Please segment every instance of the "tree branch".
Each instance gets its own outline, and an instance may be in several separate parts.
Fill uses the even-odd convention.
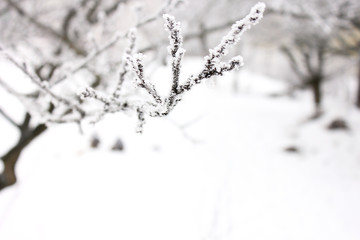
[[[301,79],[305,77],[304,73],[301,72],[301,68],[299,64],[294,55],[288,47],[282,45],[281,50],[286,56],[290,62],[290,65],[293,71],[297,74],[300,79],[301,77]]]
[[[47,82],[43,82],[36,76],[35,76],[29,72],[25,63],[22,65],[18,63],[15,59],[5,52],[3,52],[3,53],[7,59],[11,62],[18,68],[36,85],[42,90],[57,101],[61,103],[62,103],[70,108],[75,110],[82,116],[86,115],[85,114],[84,110],[83,110],[78,106],[74,104],[68,100],[64,98],[59,96],[50,90],[49,85],[48,87]]]
[[[64,38],[69,40],[69,33],[70,25],[72,21],[75,17],[77,13],[76,9],[72,8],[67,12],[67,13],[63,21],[62,28],[62,35]]]
[[[67,79],[70,76],[74,74],[85,67],[93,60],[100,55],[113,46],[121,39],[125,36],[124,34],[116,33],[109,41],[102,46],[100,47],[96,50],[88,54],[76,67],[71,70],[69,74],[65,75],[64,75],[56,80],[50,84],[50,87],[52,87]]]
[[[20,128],[21,132],[25,132],[28,131],[31,119],[31,115],[27,112],[25,115],[23,122],[20,126]]]
[[[5,82],[5,81],[0,78],[0,86],[4,88],[6,92],[7,91],[10,94],[16,97],[22,104],[27,105],[25,101],[28,97],[23,94],[20,93],[16,91],[12,88],[6,83]],[[1,48],[0,50],[1,52]]]
[[[248,15],[241,20],[234,23],[228,33],[223,37],[221,41],[214,49],[210,49],[208,54],[205,58],[204,65],[199,74],[188,77],[186,83],[180,84],[179,80],[181,67],[181,63],[185,50],[181,48],[183,39],[180,33],[180,23],[176,22],[175,18],[167,13],[163,15],[165,22],[165,28],[169,33],[169,45],[168,50],[172,59],[171,65],[172,69],[172,81],[171,90],[165,98],[159,95],[157,90],[151,82],[146,80],[144,73],[144,67],[141,53],[126,56],[126,60],[131,67],[132,65],[132,71],[135,76],[135,81],[139,87],[146,91],[155,101],[150,101],[146,100],[142,102],[136,103],[135,108],[137,110],[140,132],[145,120],[145,114],[154,117],[163,117],[168,115],[182,98],[184,93],[192,89],[195,85],[200,83],[205,79],[224,74],[224,73],[240,67],[244,64],[241,56],[237,56],[226,62],[221,59],[227,54],[229,48],[239,42],[243,33],[259,22],[263,15],[265,8],[265,4],[259,3],[253,7]],[[91,89],[87,89],[79,94],[83,98],[93,98],[105,104],[109,108],[116,110],[116,107],[120,106],[121,102],[114,98],[101,96]],[[113,108],[112,105],[118,105]]]
[[[112,47],[121,39],[125,38],[125,37],[130,35],[132,30],[130,28],[130,30],[124,33],[116,32],[110,40],[101,47],[100,47],[94,51],[89,53],[82,61],[82,62],[72,70],[71,70],[69,74],[61,76],[61,77],[56,80],[52,83],[51,83],[50,87],[54,86],[65,80],[70,76],[85,67],[93,60],[100,55],[105,52]],[[140,28],[158,19],[163,14],[165,10],[171,10],[169,4],[168,6],[169,3],[162,8],[154,15],[144,19],[145,20],[141,21],[135,25],[134,29]],[[128,0],[118,0],[118,4],[123,3],[121,2],[125,2]],[[180,0],[176,0],[176,2],[178,1]]]
[[[106,9],[105,12],[107,16],[111,15],[114,11],[115,12],[118,7],[121,3],[125,3],[129,0],[117,0],[114,4]]]
[[[26,19],[35,26],[40,29],[54,37],[60,40],[77,54],[82,56],[86,56],[86,51],[79,46],[78,46],[72,41],[64,35],[59,33],[49,26],[37,20],[37,19],[30,15],[22,8],[16,3],[12,0],[5,0],[9,5],[9,6],[15,10],[18,14]]]

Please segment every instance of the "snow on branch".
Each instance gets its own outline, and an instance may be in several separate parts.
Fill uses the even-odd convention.
[[[94,88],[87,87],[85,90],[80,93],[80,97],[83,101],[86,98],[92,98],[104,103],[105,105],[109,105],[111,100],[108,97],[102,96],[93,89]]]
[[[20,63],[16,60],[9,54],[3,50],[1,48],[0,51],[5,57],[8,60],[24,73],[38,88],[53,99],[59,103],[60,103],[67,107],[69,110],[77,112],[81,118],[85,117],[85,112],[78,104],[73,102],[70,100],[58,95],[49,88],[48,82],[41,81],[36,75],[32,74],[28,67],[26,63]]]
[[[183,42],[183,39],[181,35],[180,34],[180,23],[178,22],[176,22],[175,17],[172,16],[168,14],[164,14],[163,17],[165,21],[165,30],[169,32],[170,33],[168,39],[169,37],[170,45],[168,49],[170,54],[174,59],[176,56],[176,54],[180,48]]]
[[[96,119],[91,122],[95,123],[101,120],[106,113],[113,112],[124,111],[131,107],[127,102],[120,99],[121,92],[122,88],[125,78],[128,74],[131,67],[131,62],[126,57],[133,55],[135,50],[136,44],[136,29],[134,28],[129,30],[126,36],[128,40],[128,46],[125,50],[123,60],[120,68],[119,77],[116,87],[111,96],[104,96],[98,92],[94,89],[89,87],[85,88],[85,90],[81,91],[79,95],[82,101],[87,98],[91,98],[103,103],[104,105],[103,110],[98,114]]]
[[[115,98],[119,98],[120,96],[121,89],[124,81],[129,69],[129,61],[126,60],[126,56],[130,56],[134,54],[136,41],[136,30],[137,29],[133,28],[128,32],[127,37],[129,42],[129,46],[125,49],[125,53],[124,55],[122,64],[121,69],[119,75],[119,77],[115,91],[113,93],[113,97]]]
[[[178,89],[181,67],[182,59],[186,51],[181,47],[183,43],[183,39],[180,33],[180,23],[176,21],[174,17],[168,14],[164,14],[163,17],[165,21],[165,30],[169,32],[169,44],[168,51],[172,58],[172,64],[171,62],[173,79],[171,91],[168,102],[169,105],[172,105],[175,98],[176,94],[178,94]]]
[[[132,36],[134,37],[134,44],[135,42],[135,35],[136,29],[145,26],[150,23],[154,22],[156,20],[165,12],[171,12],[176,8],[183,3],[183,0],[169,0],[156,14],[143,19],[136,24],[135,27],[124,33],[117,31],[115,32],[109,41],[104,44],[93,51],[87,54],[78,65],[67,74],[62,76],[55,80],[50,84],[50,88],[64,81],[65,80],[70,78],[70,76],[76,73],[80,70],[86,67],[89,63],[108,50],[118,43],[121,39],[128,38]],[[129,48],[131,49],[131,45]]]
[[[144,89],[153,97],[156,102],[156,103],[161,104],[162,100],[156,89],[154,85],[145,79],[144,73],[143,58],[143,54],[139,53],[133,56],[127,55],[126,59],[132,67],[133,71],[135,75],[136,82],[139,87]]]
[[[200,83],[204,79],[206,79],[218,75],[223,75],[224,72],[227,72],[240,67],[243,65],[243,60],[241,56],[237,56],[232,59],[227,63],[221,62],[221,58],[227,54],[229,48],[239,42],[241,37],[244,32],[250,29],[252,25],[256,25],[262,18],[265,10],[265,3],[257,3],[251,10],[249,14],[243,19],[238,21],[233,24],[230,31],[225,35],[220,43],[213,49],[209,49],[209,55],[205,57],[205,66],[202,72],[195,77],[191,76],[186,83],[179,87],[179,93],[187,91],[191,89],[193,85]]]
[[[171,89],[167,96],[161,96],[156,89],[156,87],[150,81],[146,79],[144,72],[143,53],[135,53],[134,49],[135,41],[135,35],[129,36],[130,46],[124,55],[124,62],[120,71],[120,78],[116,89],[112,98],[100,97],[92,90],[88,89],[81,93],[81,97],[91,97],[104,103],[105,105],[110,106],[114,104],[119,106],[119,102],[121,102],[121,96],[120,89],[123,82],[129,71],[133,74],[136,85],[150,96],[152,100],[150,101],[145,100],[127,105],[137,112],[139,122],[138,127],[138,132],[141,132],[144,124],[146,115],[153,117],[162,117],[168,115],[182,98],[183,94],[192,89],[195,85],[200,83],[204,80],[212,77],[222,75],[227,72],[240,68],[243,64],[243,57],[237,56],[226,62],[222,61],[222,57],[226,56],[230,48],[240,41],[242,34],[256,24],[262,19],[265,8],[265,3],[257,3],[245,18],[236,22],[232,25],[231,30],[224,36],[219,44],[214,48],[209,50],[209,55],[205,56],[203,69],[197,74],[189,76],[183,84],[180,84],[181,63],[186,51],[182,48],[183,38],[180,31],[181,29],[180,23],[176,22],[175,18],[169,14],[164,14],[163,16],[165,23],[165,29],[169,34],[169,44],[168,51],[171,57],[172,79],[172,84]],[[112,108],[115,112],[117,108]]]
[[[240,38],[244,32],[251,28],[252,25],[256,25],[260,20],[263,16],[265,8],[265,3],[258,3],[253,7],[248,15],[243,19],[233,24],[230,31],[223,38],[219,45],[218,45],[213,49],[209,51],[209,56],[205,57],[207,64],[211,65],[211,63],[216,63],[218,59],[226,55],[229,47],[235,44],[240,41]]]
[[[38,87],[39,91],[45,94],[45,96],[50,96],[55,103],[60,103],[65,109],[63,107],[63,113],[55,115],[54,113],[50,113],[46,111],[40,113],[42,121],[50,123],[61,123],[74,122],[79,123],[84,118],[90,114],[82,108],[81,103],[64,97],[51,89],[51,83],[42,80],[36,75],[33,72],[25,62],[20,62],[7,52],[0,46],[0,53],[9,61],[20,70]],[[88,86],[80,95],[80,100],[84,100],[86,98],[93,98],[105,104],[103,112],[98,119],[100,120],[105,113],[110,112],[124,111],[129,105],[125,102],[118,102],[112,105],[113,107],[110,111],[109,107],[114,99],[100,94],[92,88]],[[31,109],[30,105],[34,105],[34,102],[27,102],[27,101],[39,98],[40,94],[34,94],[35,98],[31,95],[18,93],[9,86],[0,77],[0,86],[11,94],[15,96],[26,106]],[[126,51],[128,53],[133,52],[135,39],[133,31],[129,31],[128,36],[130,43]],[[69,117],[70,113],[76,113],[78,114]],[[116,96],[115,91],[112,95]],[[52,100],[50,104],[54,104]],[[119,85],[116,90],[119,90]],[[3,116],[2,112],[0,112]]]

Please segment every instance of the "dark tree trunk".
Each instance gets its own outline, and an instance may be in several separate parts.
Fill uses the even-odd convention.
[[[4,164],[4,168],[3,171],[0,176],[0,190],[8,186],[10,186],[16,183],[16,179],[15,168],[16,163],[19,158],[22,149],[17,148],[13,148],[4,156],[3,156],[2,160]]]
[[[19,140],[15,146],[11,149],[3,156],[1,158],[4,164],[4,169],[0,176],[0,190],[1,190],[16,183],[16,178],[15,167],[18,160],[23,149],[42,133],[47,129],[46,124],[40,124],[34,128],[22,131],[21,136]]]
[[[360,110],[360,52],[359,55],[358,70],[357,82],[358,80],[357,92],[356,101],[356,105]]]
[[[315,110],[317,114],[318,113],[321,111],[322,95],[321,88],[322,78],[318,76],[316,76],[312,78],[310,82],[310,86],[312,90],[313,94],[313,98],[315,106]]]

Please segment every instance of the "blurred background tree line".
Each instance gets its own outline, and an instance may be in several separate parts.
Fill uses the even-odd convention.
[[[0,44],[2,61],[8,62],[2,51],[6,51],[20,62],[24,61],[23,70],[31,72],[46,86],[50,87],[61,96],[50,96],[38,91],[36,87],[20,82],[25,78],[21,74],[9,75],[4,69],[0,73],[0,94],[12,96],[9,101],[20,102],[23,116],[19,115],[10,102],[0,102],[0,111],[2,118],[19,132],[18,140],[11,145],[7,151],[0,153],[4,167],[0,179],[0,190],[16,182],[15,167],[22,151],[50,126],[43,122],[80,122],[83,112],[62,99],[70,99],[83,104],[76,93],[79,87],[85,84],[101,91],[113,88],[119,73],[119,68],[127,42],[123,34],[133,27],[137,27],[138,43],[138,51],[147,54],[147,60],[153,68],[166,63],[167,34],[163,29],[162,13],[172,12],[182,24],[184,41],[187,56],[206,56],[210,47],[214,47],[234,22],[244,17],[257,1],[249,0],[223,0],[171,1],[159,0],[145,1],[123,0],[2,0],[0,4]],[[286,1],[277,1],[265,1],[267,8],[262,23],[244,36],[240,45],[230,51],[230,57],[241,54],[245,60],[246,68],[288,83],[288,91],[279,94],[293,94],[297,91],[308,89],[312,92],[314,108],[314,117],[321,116],[324,93],[324,84],[330,81],[337,81],[351,87],[346,97],[360,109],[360,2],[356,0],[296,0]],[[239,92],[239,79],[234,77],[234,91]],[[130,89],[124,95],[131,96],[138,90]],[[61,104],[54,102],[54,97],[58,100]]]

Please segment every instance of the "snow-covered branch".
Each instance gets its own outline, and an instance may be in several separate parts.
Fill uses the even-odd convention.
[[[9,54],[0,49],[0,52],[12,63],[19,69],[37,86],[46,94],[50,96],[55,100],[58,102],[63,104],[69,108],[79,113],[81,117],[85,117],[85,111],[76,104],[69,100],[55,93],[51,90],[50,89],[47,82],[42,81],[35,75],[30,72],[25,62],[22,64],[18,62]]]
[[[136,43],[136,30],[134,27],[132,30],[131,28],[127,35],[129,43],[129,46],[125,49],[125,53],[123,59],[119,75],[119,77],[115,91],[113,93],[113,97],[115,98],[119,98],[122,86],[125,80],[125,78],[129,71],[129,61],[126,60],[126,56],[130,56],[134,54]]]
[[[181,47],[183,43],[183,39],[181,35],[180,34],[180,23],[175,21],[174,17],[168,14],[164,14],[165,25],[165,29],[169,32],[169,44],[168,51],[172,58],[172,64],[171,62],[172,70],[173,80],[170,94],[168,104],[172,105],[176,95],[178,92],[179,81],[181,69],[181,64],[183,57],[185,53],[185,50]]]
[[[132,69],[135,75],[136,83],[140,88],[144,89],[153,97],[156,102],[156,103],[161,104],[162,100],[156,89],[154,85],[145,79],[144,72],[143,58],[143,54],[140,53],[133,56],[128,55],[126,59],[132,67]]]
[[[88,89],[81,94],[82,97],[91,97],[100,101],[107,105],[117,104],[121,98],[121,94],[119,90],[127,74],[127,67],[131,65],[131,71],[134,76],[135,83],[139,88],[144,90],[154,101],[149,101],[145,100],[140,103],[132,104],[132,109],[136,109],[139,121],[139,130],[145,122],[145,115],[156,117],[160,117],[168,115],[182,98],[184,93],[192,89],[195,85],[200,83],[205,79],[220,75],[220,76],[227,72],[240,68],[243,64],[243,57],[237,56],[226,62],[222,61],[222,57],[226,56],[231,47],[240,41],[242,34],[260,21],[263,16],[265,5],[264,3],[258,3],[253,7],[248,15],[243,19],[234,23],[229,31],[215,48],[209,50],[209,55],[204,58],[204,66],[198,74],[192,75],[182,84],[180,80],[181,66],[185,51],[182,47],[183,41],[180,31],[180,23],[176,21],[174,17],[169,14],[164,14],[163,16],[165,23],[165,29],[169,34],[169,45],[168,50],[171,58],[172,78],[171,90],[167,96],[161,96],[154,85],[146,78],[144,71],[143,54],[134,52],[134,47],[129,47],[125,54],[125,61],[120,72],[120,79],[117,86],[116,94],[111,98],[104,98],[100,97],[93,91]],[[135,41],[135,37],[130,37],[130,46],[133,46]]]

